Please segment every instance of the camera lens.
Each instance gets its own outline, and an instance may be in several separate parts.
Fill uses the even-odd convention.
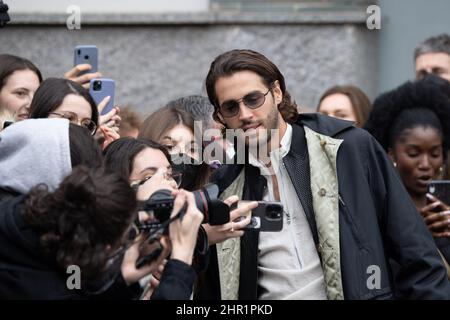
[[[81,54],[81,50],[79,48],[77,51],[78,56],[79,55]]]
[[[269,205],[271,206],[268,206],[266,215],[267,219],[277,220],[281,218],[282,209],[278,206],[274,205]]]
[[[90,58],[88,57],[90,56],[86,55],[85,54],[84,59],[88,60]]]
[[[97,81],[99,80],[95,81],[94,80],[93,87],[94,91],[100,91],[102,87],[102,85],[101,81]]]

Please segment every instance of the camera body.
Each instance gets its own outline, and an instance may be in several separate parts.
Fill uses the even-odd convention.
[[[229,222],[230,216],[230,207],[218,199],[219,190],[217,185],[213,184],[208,184],[204,188],[192,192],[194,196],[197,208],[204,216],[203,223],[208,223],[212,225],[221,225]],[[151,214],[153,218],[152,221],[140,224],[140,229],[147,230],[153,232],[162,228],[164,223],[168,221],[173,210],[174,200],[170,190],[162,189],[153,193],[151,197],[143,203],[142,210]],[[180,220],[183,216],[186,208],[183,208],[180,213]],[[163,231],[167,234],[168,232],[168,224]]]

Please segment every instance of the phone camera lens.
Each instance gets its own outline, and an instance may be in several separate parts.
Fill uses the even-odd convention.
[[[89,59],[89,55],[85,55],[84,58],[84,59],[88,60]]]
[[[81,54],[81,50],[79,48],[77,51],[78,56],[79,55]]]
[[[271,219],[275,219],[279,218],[280,214],[279,213],[275,211],[271,211],[270,213],[269,211],[268,217]]]
[[[100,91],[102,87],[102,85],[101,81],[97,81],[99,80],[95,81],[94,80],[93,87],[94,91]]]
[[[277,220],[281,218],[281,214],[282,210],[277,206],[271,205],[269,207],[268,205],[266,217],[269,219],[273,220]]]

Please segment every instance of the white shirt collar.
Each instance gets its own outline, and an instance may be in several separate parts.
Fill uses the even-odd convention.
[[[272,163],[275,162],[278,166],[280,160],[283,158],[289,153],[292,140],[292,125],[288,124],[285,132],[280,142],[280,147],[270,152],[270,157],[272,161]],[[261,168],[265,167],[264,164],[259,161],[252,153],[249,153],[249,163],[254,166],[257,167]]]

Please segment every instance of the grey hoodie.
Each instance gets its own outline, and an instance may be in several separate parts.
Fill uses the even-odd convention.
[[[0,188],[14,191],[22,194],[26,193],[33,187],[41,183],[45,183],[51,191],[55,190],[63,179],[72,171],[71,164],[69,134],[69,121],[65,119],[29,119],[12,124],[4,130],[0,132]]]

